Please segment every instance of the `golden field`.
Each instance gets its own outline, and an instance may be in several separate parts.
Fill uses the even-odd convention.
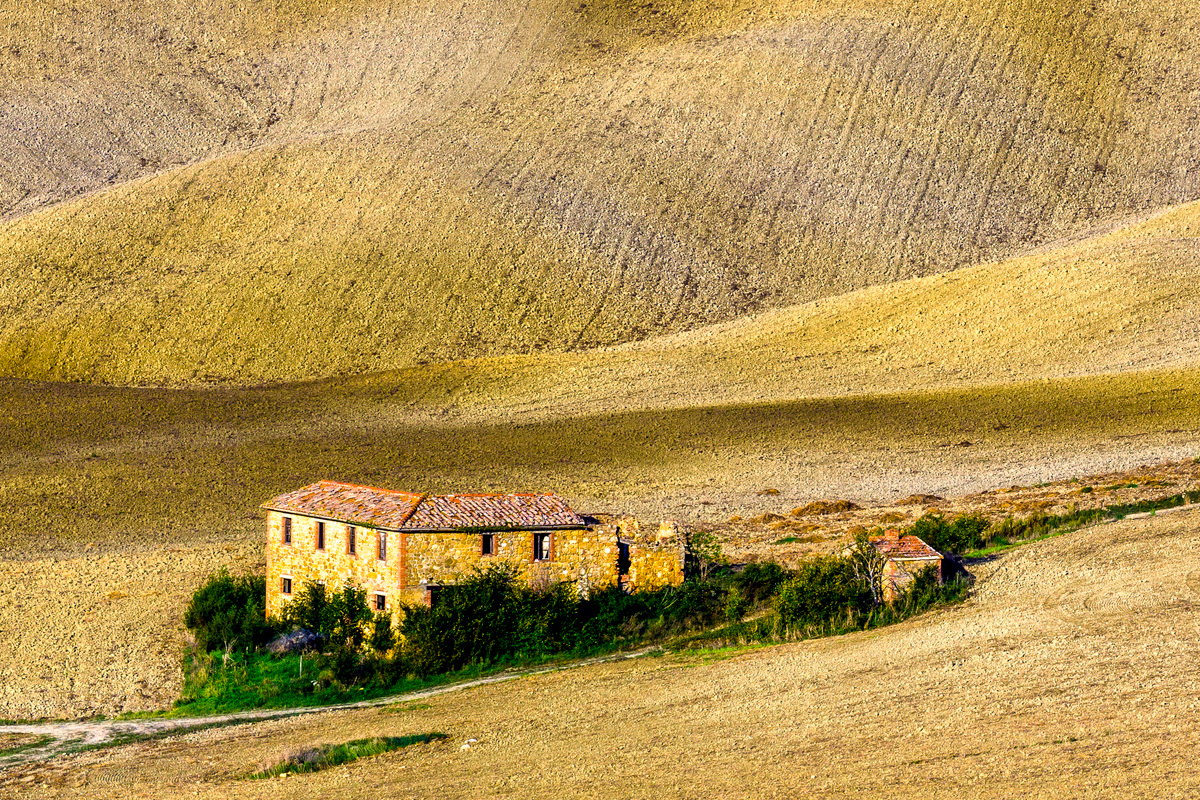
[[[1200,489],[1200,11],[1171,0],[900,2],[598,0],[408,4],[394,0],[50,0],[0,6],[0,561],[0,718],[71,718],[166,708],[179,693],[187,597],[213,569],[262,570],[265,499],[323,477],[432,492],[556,490],[582,512],[625,512],[717,530],[734,559],[799,559],[861,526],[910,521],[926,510],[1022,513]],[[200,732],[0,769],[0,796],[823,797],[1124,797],[1194,795],[1197,510],[1093,527],[1019,548],[977,566],[979,582],[967,604],[867,633],[760,649],[648,657],[520,679],[393,708],[332,712]],[[434,731],[450,737],[310,776],[247,783],[241,776],[293,746]],[[849,500],[863,508],[813,517],[798,510],[817,501]]]
[[[1193,199],[1199,190],[1197,11],[1187,3],[1088,1],[903,4],[760,0],[754,3],[499,2],[417,6],[379,0],[315,3],[216,0],[135,6],[93,0],[0,11],[1,90],[14,100],[0,123],[6,159],[0,178],[8,219],[0,228],[0,375],[131,384],[260,383],[350,375],[467,357],[570,351],[637,340],[1013,255]],[[1182,258],[1184,287],[1195,257],[1155,243],[1156,259]]]

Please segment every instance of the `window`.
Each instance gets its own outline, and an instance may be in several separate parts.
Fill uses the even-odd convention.
[[[386,560],[387,550],[387,543],[386,532],[382,531],[378,531],[377,554],[378,560]]]
[[[382,611],[386,610],[386,596],[383,594],[375,594],[375,609],[378,611]]]
[[[356,552],[356,528],[353,526],[347,526],[347,554],[354,555]]]
[[[290,595],[292,592],[292,579],[289,577],[281,577],[281,593],[285,595]]]
[[[495,554],[495,534],[486,533],[481,535],[481,555],[487,556]]]
[[[550,533],[535,533],[533,540],[533,560],[538,561],[550,560],[552,556],[552,539]]]
[[[325,522],[316,522],[316,549],[321,550],[325,549]]]
[[[284,517],[282,521],[282,526],[283,530],[282,535],[282,543],[289,546],[292,542],[292,519],[289,517]]]

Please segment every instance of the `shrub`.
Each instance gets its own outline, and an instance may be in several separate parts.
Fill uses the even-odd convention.
[[[233,650],[249,651],[268,642],[280,628],[279,622],[267,620],[265,611],[266,601],[265,577],[252,575],[232,576],[224,567],[215,573],[193,594],[184,616],[185,625],[195,633],[198,650],[203,653],[217,647]]]
[[[323,614],[326,603],[326,591],[325,586],[312,581],[305,581],[293,599],[287,606],[283,616],[283,624],[289,628],[302,628],[316,632],[322,631],[323,621]]]
[[[370,647],[376,654],[385,655],[394,649],[397,644],[397,640],[393,623],[392,615],[386,612],[377,612],[371,621],[368,643]]]
[[[856,608],[869,604],[869,599],[861,582],[857,579],[852,565],[848,559],[832,556],[817,556],[801,563],[794,576],[780,587],[776,597],[776,609],[784,624],[803,624],[821,622],[832,619],[849,608]]]
[[[723,613],[726,621],[735,622],[739,620],[746,614],[750,607],[750,603],[740,589],[735,585],[730,588],[726,593],[723,605]]]
[[[984,534],[989,526],[987,519],[979,515],[962,515],[950,521],[940,514],[926,514],[917,520],[907,529],[906,534],[917,536],[935,549],[943,553],[961,553],[984,546],[986,540]]]
[[[577,644],[587,647],[622,639],[635,633],[635,628],[645,623],[654,613],[648,601],[648,593],[627,594],[617,586],[613,585],[592,593],[587,599],[581,602],[578,613],[581,623]]]
[[[779,586],[789,578],[790,573],[774,561],[750,563],[732,577],[732,584],[744,597],[748,605],[757,605],[768,601],[775,593]]]
[[[496,565],[477,572],[461,584],[444,587],[432,609],[420,606],[406,608],[402,629],[406,652],[416,672],[423,675],[454,670],[475,663],[488,663],[513,655],[541,655],[573,647],[577,634],[579,605],[572,584],[556,584],[537,590],[518,583],[515,569],[509,565]]]
[[[365,591],[348,584],[340,591],[326,594],[325,602],[320,610],[320,632],[325,633],[329,638],[330,645],[337,649],[355,651],[361,648],[365,638],[365,625],[372,621],[372,614],[367,604]]]

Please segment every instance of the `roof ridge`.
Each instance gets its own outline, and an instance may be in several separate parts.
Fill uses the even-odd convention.
[[[554,492],[516,492],[498,493],[476,492],[474,493],[427,494],[428,497],[535,497],[546,497],[557,496]]]
[[[330,479],[322,479],[317,482],[318,485],[331,485],[355,489],[367,489],[387,494],[418,496],[424,497],[425,493],[404,490],[384,488],[368,484],[352,483]]]

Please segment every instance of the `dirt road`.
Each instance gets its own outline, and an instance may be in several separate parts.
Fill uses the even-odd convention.
[[[208,728],[332,711],[373,708],[423,700],[448,693],[565,670],[642,657],[650,650],[640,650],[531,669],[515,670],[443,686],[356,702],[314,707],[299,707],[280,709],[264,709],[209,716],[126,720],[63,721],[34,723],[0,724],[0,737],[6,734],[29,739],[49,739],[45,743],[7,755],[0,755],[0,769],[20,764],[43,761],[86,747],[119,741]]]

